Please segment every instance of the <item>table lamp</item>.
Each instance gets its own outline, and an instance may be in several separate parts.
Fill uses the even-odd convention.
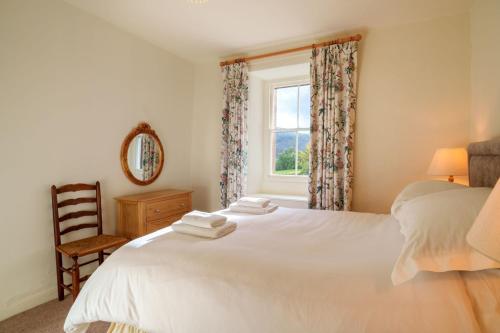
[[[495,260],[500,262],[500,181],[499,179],[496,185],[487,200],[473,224],[467,235],[466,239],[470,246],[485,255]]]
[[[428,175],[439,176],[449,176],[448,181],[450,182],[454,182],[454,176],[463,176],[467,175],[468,169],[467,151],[463,148],[441,148],[436,151],[434,155],[428,170]]]

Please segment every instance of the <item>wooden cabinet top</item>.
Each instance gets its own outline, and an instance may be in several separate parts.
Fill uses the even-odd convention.
[[[157,191],[140,193],[116,197],[114,199],[118,201],[130,201],[134,202],[145,201],[157,200],[160,198],[176,197],[175,196],[190,194],[194,191],[189,190],[171,189],[166,189]]]

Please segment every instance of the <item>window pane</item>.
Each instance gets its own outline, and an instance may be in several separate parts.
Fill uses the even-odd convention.
[[[309,162],[310,140],[310,133],[307,131],[300,131],[298,134],[298,156],[297,175],[308,175],[309,171]]]
[[[295,164],[296,160],[295,156],[296,144],[296,132],[278,132],[274,134],[273,138],[274,154],[274,169],[272,173],[282,175],[295,175]]]
[[[297,128],[297,117],[298,87],[289,87],[279,88],[275,89],[276,97],[276,120],[275,118],[277,128]]]
[[[304,85],[299,87],[299,127],[302,128],[309,128],[310,126],[310,85]]]

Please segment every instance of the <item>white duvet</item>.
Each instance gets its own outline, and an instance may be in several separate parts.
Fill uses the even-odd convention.
[[[397,222],[387,215],[318,211],[280,208],[272,214],[258,216],[225,214],[238,224],[236,231],[220,239],[212,240],[175,233],[166,228],[128,243],[117,251],[97,269],[85,285],[69,313],[64,326],[65,332],[85,332],[89,323],[98,320],[128,324],[150,333],[250,333],[415,332],[500,332],[500,276],[497,271],[472,272],[420,273],[415,279],[395,287],[391,284],[390,274],[403,242]]]

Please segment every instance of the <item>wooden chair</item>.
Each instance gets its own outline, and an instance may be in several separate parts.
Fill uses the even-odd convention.
[[[100,183],[96,181],[96,184],[71,184],[58,187],[52,185],[51,189],[54,231],[55,253],[56,260],[57,280],[58,297],[60,301],[64,299],[64,289],[67,289],[75,300],[80,290],[80,283],[88,279],[89,275],[80,278],[80,267],[95,262],[102,264],[104,260],[104,255],[110,255],[103,250],[115,247],[119,247],[129,241],[126,238],[102,234],[102,221],[101,202]],[[97,228],[97,235],[78,240],[61,244],[61,236],[72,232],[87,228]],[[63,216],[59,216],[59,209],[63,207],[91,203],[96,203],[96,210],[85,210],[67,213]],[[77,191],[95,191],[95,197],[83,197],[58,201],[58,194]],[[97,221],[92,223],[85,223],[69,226],[61,230],[62,222],[72,219],[95,215]],[[79,257],[95,253],[99,254],[97,258],[80,264],[78,261]],[[73,266],[68,268],[63,267],[62,259],[62,254],[73,259]],[[72,284],[64,284],[63,273],[71,274]]]

